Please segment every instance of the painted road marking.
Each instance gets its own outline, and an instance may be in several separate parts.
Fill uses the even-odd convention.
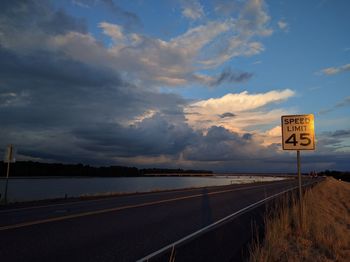
[[[199,230],[180,239],[160,249],[136,261],[141,262],[148,261],[148,260],[161,254],[170,249],[175,249],[176,246],[182,243],[203,233],[211,230],[220,224],[228,221],[234,217],[239,215],[250,209],[254,208],[267,201],[298,188],[298,186],[289,189],[265,198],[261,200],[251,204],[225,217],[203,228],[199,229]],[[307,186],[317,182],[317,181],[309,183],[303,185],[303,186]]]
[[[132,193],[123,195],[113,196],[105,198],[88,200],[79,200],[72,202],[65,203],[51,204],[35,206],[26,207],[1,210],[0,209],[0,214],[3,213],[10,213],[23,211],[28,210],[33,210],[37,209],[54,207],[61,206],[75,205],[84,203],[91,203],[96,202],[113,200],[121,196],[130,197],[138,197],[144,195],[169,194],[179,192],[187,192],[196,191],[200,190],[204,188],[215,188],[216,186],[211,186],[213,187],[204,187],[181,189],[165,191],[157,192],[151,192],[135,193],[137,194]],[[242,189],[249,189],[252,187],[243,187],[247,185],[245,184],[236,184],[237,186],[242,185]],[[281,184],[289,184],[285,182],[287,181],[282,180],[281,181],[277,181],[273,182],[276,183],[281,182]],[[230,186],[228,185],[224,185],[222,186],[218,186],[216,187],[221,187]],[[270,184],[264,184],[267,185],[273,185],[272,184],[268,183]],[[290,181],[290,178],[285,179]]]
[[[51,218],[33,221],[10,225],[2,226],[0,227],[0,231],[25,227],[41,224],[60,221],[70,219],[83,217],[112,212],[120,211],[135,208],[137,208],[166,203],[194,198],[201,197],[204,195],[213,195],[226,193],[231,192],[258,188],[268,186],[273,184],[264,185],[233,189],[218,191],[211,192],[198,194],[187,196],[168,199],[149,202],[138,204],[130,205],[119,207],[111,208],[100,210],[86,212],[75,214],[62,216]]]
[[[9,209],[5,210],[0,210],[0,214],[3,213],[10,213],[22,211],[27,210],[33,210],[37,209],[54,207],[61,206],[75,205],[84,203],[91,203],[96,202],[113,200],[118,198],[122,196],[127,197],[137,197],[145,195],[158,195],[174,193],[179,192],[187,192],[196,191],[200,190],[204,188],[211,188],[209,187],[199,187],[195,188],[192,188],[171,190],[165,191],[155,192],[149,191],[151,192],[133,193],[127,193],[114,196],[101,197],[100,199],[85,200],[83,199],[72,202],[63,203],[51,204],[35,206],[26,207]],[[225,186],[229,186],[227,185],[222,185]],[[212,186],[212,187],[216,187],[217,186]]]

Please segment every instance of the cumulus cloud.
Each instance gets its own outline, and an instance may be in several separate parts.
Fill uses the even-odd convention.
[[[237,19],[227,19],[215,21],[206,21],[202,24],[189,29],[181,35],[176,36],[168,41],[136,33],[131,33],[118,23],[100,22],[99,26],[105,35],[113,40],[112,44],[107,47],[92,35],[87,32],[87,28],[83,20],[74,18],[68,15],[61,10],[56,11],[45,1],[36,1],[18,2],[3,8],[2,25],[1,44],[6,48],[23,52],[29,52],[40,46],[40,50],[59,52],[79,62],[87,63],[109,68],[125,75],[136,82],[154,85],[165,85],[174,86],[185,85],[198,80],[198,71],[219,66],[231,58],[238,56],[248,56],[258,54],[264,50],[262,43],[251,40],[256,36],[267,35],[269,18],[262,1],[251,0],[239,6],[237,10]],[[124,11],[111,0],[99,1],[124,17],[136,17]],[[232,76],[232,72],[225,71],[216,79],[234,80],[244,78],[249,78],[249,74],[236,75]],[[90,6],[100,2],[79,0],[79,2]],[[26,8],[16,8],[21,5]],[[30,30],[26,29],[29,23]]]
[[[124,41],[124,36],[122,31],[122,27],[118,25],[112,24],[105,22],[101,22],[99,25],[100,28],[102,28],[104,33],[109,36],[114,40]]]
[[[267,14],[265,4],[263,0],[249,0],[243,7],[239,15],[239,19],[238,24],[239,30],[241,30],[243,34],[247,35],[251,35],[256,34],[263,36],[268,36],[272,34],[272,29],[267,28],[267,25],[270,19],[269,15]]]
[[[100,124],[89,127],[79,128],[74,130],[74,134],[81,140],[81,147],[89,149],[94,149],[98,151],[107,153],[112,157],[152,156],[165,155],[175,155],[180,153],[188,145],[193,141],[196,135],[192,129],[185,123],[180,121],[173,122],[169,121],[169,117],[161,114],[157,114],[149,118],[146,118],[136,124],[125,127],[119,125],[118,123]]]
[[[215,163],[220,163],[220,167],[227,168],[234,164],[243,167],[245,158],[248,166],[265,162],[279,154],[274,142],[266,143],[268,137],[277,136],[270,126],[276,126],[280,116],[285,110],[273,106],[293,96],[294,92],[288,89],[255,94],[246,92],[228,94],[222,97],[199,101],[188,101],[179,95],[168,93],[160,93],[158,86],[182,86],[198,82],[210,85],[247,81],[253,74],[227,68],[216,76],[198,73],[221,65],[233,57],[253,55],[263,51],[264,47],[256,38],[270,35],[269,17],[262,1],[240,1],[236,7],[236,17],[204,22],[188,29],[184,33],[165,40],[130,31],[133,24],[137,24],[138,18],[117,6],[113,1],[78,1],[88,7],[100,2],[110,7],[119,18],[114,23],[102,21],[96,26],[112,41],[108,46],[88,31],[85,22],[69,15],[62,10],[55,10],[48,1],[33,1],[1,2],[0,25],[0,144],[2,148],[10,141],[16,145],[21,159],[108,164],[153,165],[149,161],[166,166],[173,164],[177,167],[182,166],[193,168],[215,168]]]
[[[244,159],[244,160],[257,158],[260,155],[268,156],[271,152],[264,147],[260,145],[259,141],[256,141],[253,134],[248,133],[240,134],[230,131],[222,127],[212,126],[205,135],[198,137],[196,143],[187,147],[184,152],[183,155],[185,159],[193,161],[220,161],[222,162],[227,161]]]
[[[50,161],[67,161],[72,162],[85,161],[89,163],[109,163],[119,155],[125,155],[126,148],[117,150],[113,153],[108,150],[95,151],[102,142],[97,140],[111,130],[115,133],[114,144],[119,141],[121,149],[125,145],[122,140],[136,141],[133,136],[140,136],[139,130],[156,130],[160,123],[169,130],[173,129],[186,140],[186,132],[191,135],[192,130],[188,128],[183,117],[182,108],[186,101],[178,95],[160,93],[150,89],[137,86],[121,76],[117,69],[105,66],[94,60],[100,55],[99,59],[110,59],[103,46],[90,35],[85,33],[79,22],[65,14],[60,18],[67,17],[68,22],[62,20],[57,26],[55,33],[47,33],[46,29],[57,17],[45,0],[38,9],[34,8],[35,16],[29,11],[37,2],[26,1],[22,3],[16,1],[8,5],[0,15],[1,21],[5,21],[0,39],[0,117],[2,125],[0,142],[1,148],[10,141],[19,147],[18,152],[23,159],[32,159]],[[161,154],[176,153],[176,147],[181,147],[181,140],[175,140],[176,145],[164,137],[162,150],[151,149],[154,137],[149,136],[143,137],[145,141],[138,140],[132,144],[135,148],[134,153],[147,155],[153,152]],[[138,119],[143,113],[154,110],[164,117],[140,120],[137,127],[130,128],[130,120]],[[12,44],[20,39],[22,33],[30,32],[33,39],[16,45]],[[117,36],[117,28],[104,24],[107,33]],[[21,27],[28,18],[33,28]],[[75,53],[85,59],[76,59],[70,54]],[[11,27],[12,23],[18,26],[15,34]],[[96,137],[88,136],[90,130],[94,130]],[[172,133],[165,134],[163,129],[163,136],[168,136]],[[18,8],[19,4],[27,8]],[[23,16],[19,16],[17,12],[22,12]]]
[[[151,85],[183,86],[198,81],[215,85],[215,77],[197,74],[201,70],[214,68],[221,65],[230,59],[239,56],[253,56],[265,50],[261,43],[253,40],[257,36],[268,36],[272,32],[268,27],[269,17],[262,1],[251,0],[244,4],[240,4],[237,19],[227,19],[215,21],[206,20],[203,24],[188,29],[185,33],[174,37],[167,41],[158,38],[154,38],[137,33],[131,33],[122,26],[114,23],[101,22],[99,26],[105,34],[113,40],[112,44],[106,47],[91,35],[87,33],[72,31],[47,39],[41,40],[41,47],[45,42],[47,48],[61,51],[76,60],[86,63],[94,63],[104,67],[108,67],[123,73],[136,82]],[[236,81],[242,79],[248,79],[251,75],[247,73],[241,73],[225,71],[217,79],[219,83],[223,80],[228,81]]]
[[[333,75],[345,72],[350,71],[350,64],[346,64],[338,67],[332,67],[326,68],[321,70],[321,73],[325,75]]]
[[[141,82],[156,85],[166,84],[170,86],[185,85],[193,78],[194,71],[199,69],[195,67],[195,58],[203,47],[219,35],[229,29],[229,25],[225,22],[210,22],[205,25],[200,26],[190,29],[185,33],[168,41],[151,38],[136,34],[123,34],[121,26],[101,22],[100,26],[104,32],[116,40],[114,45],[107,48],[97,41],[92,35],[75,32],[70,32],[66,34],[49,38],[46,42],[49,50],[60,50],[66,55],[78,61],[86,63],[93,63],[100,66],[109,68],[127,74],[129,78],[136,79]]]
[[[250,94],[246,91],[237,94],[231,93],[219,98],[213,98],[192,103],[185,108],[186,117],[189,125],[198,130],[204,130],[209,128],[212,126],[222,126],[231,131],[241,133],[246,131],[244,130],[259,130],[261,126],[269,125],[280,121],[280,115],[287,113],[281,109],[265,110],[264,107],[272,104],[281,102],[286,100],[294,95],[294,91],[287,89],[279,91],[273,91],[257,94]],[[226,117],[228,112],[234,112],[234,117]]]

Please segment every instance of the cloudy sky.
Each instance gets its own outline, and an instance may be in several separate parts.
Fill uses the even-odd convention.
[[[273,1],[247,0],[226,1],[172,0],[71,0],[59,1],[37,0],[0,1],[0,153],[4,153],[7,144],[13,143],[17,150],[17,159],[47,162],[81,163],[93,165],[127,165],[141,167],[156,167],[209,169],[221,172],[293,172],[296,168],[295,153],[281,150],[280,115],[314,113],[317,144],[314,152],[302,152],[302,171],[331,169],[350,170],[350,2],[346,0]]]

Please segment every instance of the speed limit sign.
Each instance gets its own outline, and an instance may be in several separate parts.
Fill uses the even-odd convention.
[[[282,144],[283,150],[314,150],[315,146],[314,121],[314,114],[308,114],[306,115],[287,115],[281,117],[282,127]]]

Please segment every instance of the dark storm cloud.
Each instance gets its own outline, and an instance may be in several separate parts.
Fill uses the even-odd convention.
[[[54,136],[58,141],[62,132],[69,133],[63,139],[73,147],[81,147],[86,155],[83,159],[90,159],[98,151],[112,157],[121,156],[166,154],[177,153],[187,144],[192,131],[184,122],[182,107],[185,102],[182,98],[176,95],[158,93],[141,89],[124,81],[114,72],[89,66],[49,52],[18,56],[14,53],[4,49],[0,49],[0,76],[2,80],[0,88],[0,99],[7,100],[6,104],[0,105],[0,117],[3,128],[11,133],[25,133],[30,131],[53,130],[55,131],[40,133],[40,142],[49,141],[48,136]],[[157,110],[167,117],[162,118],[157,117],[144,121],[136,127],[126,128],[118,124],[111,123],[125,122],[143,113],[148,110]],[[54,141],[49,148],[36,145],[37,152],[29,156],[54,157],[58,160],[63,161],[66,154],[65,150],[58,150]],[[39,140],[29,136],[25,138],[29,146],[22,146],[22,154],[35,152],[31,149]],[[16,137],[11,138],[19,144],[23,143]],[[182,123],[182,126],[174,125],[170,121]],[[71,143],[76,140],[83,141],[84,143]],[[71,149],[71,159],[75,158]],[[112,146],[107,148],[106,143]]]
[[[18,0],[14,1],[10,0],[5,0],[0,2],[0,31],[11,34],[13,29],[16,29],[15,32],[22,30],[39,30],[48,34],[62,34],[69,31],[85,32],[88,30],[84,20],[71,17],[62,10],[55,10],[50,6],[50,2],[45,0]]]
[[[101,69],[66,58],[63,53],[38,50],[32,51],[31,53],[18,55],[13,51],[0,47],[0,76],[3,80],[11,82],[11,90],[17,87],[17,83],[20,84],[22,79],[25,79],[29,85],[33,82],[40,80],[44,80],[45,82],[58,83],[62,84],[63,90],[67,84],[71,85],[94,86],[104,86],[108,84],[115,84],[119,86],[124,84],[120,78],[119,75],[105,69]],[[27,89],[31,89],[29,86]]]
[[[227,68],[213,81],[209,84],[212,86],[217,86],[224,83],[237,83],[244,82],[250,79],[253,75],[252,73],[244,72],[238,72],[233,70],[229,68]]]
[[[187,102],[178,95],[161,93],[136,86],[121,78],[117,71],[73,60],[57,49],[43,49],[40,45],[30,45],[27,49],[27,41],[13,49],[12,43],[16,43],[26,33],[32,40],[36,38],[47,39],[49,35],[56,35],[69,31],[84,31],[85,24],[60,10],[55,12],[47,1],[6,1],[1,3],[2,11],[0,17],[1,21],[0,54],[0,119],[1,123],[0,138],[1,148],[12,141],[19,149],[19,154],[26,159],[37,158],[48,161],[84,161],[105,163],[120,155],[150,155],[178,153],[187,143],[194,132],[184,123],[183,106]],[[163,116],[145,120],[136,127],[125,127],[127,122],[149,110],[154,110]],[[105,147],[106,141],[115,147]]]
[[[187,145],[191,144],[196,136],[193,130],[184,123],[171,123],[163,115],[157,114],[154,116],[144,120],[136,125],[124,127],[115,123],[103,123],[81,129],[74,130],[74,134],[81,140],[81,146],[89,150],[96,149],[100,152],[105,152],[110,155],[125,157],[138,156],[174,155],[180,153]]]
[[[70,60],[58,54],[46,52],[35,52],[29,55],[18,56],[11,51],[0,48],[0,76],[1,80],[0,89],[0,95],[10,94],[22,101],[15,103],[8,103],[6,107],[1,108],[0,115],[3,120],[3,124],[13,124],[29,126],[50,126],[58,124],[72,124],[75,122],[79,123],[92,118],[100,113],[105,112],[105,118],[114,112],[104,106],[118,103],[126,108],[126,97],[131,91],[125,92],[122,87],[130,87],[120,79],[117,74],[91,67],[87,65]],[[123,92],[126,94],[122,100]],[[75,118],[79,118],[78,122]]]
[[[224,113],[218,116],[221,118],[229,118],[237,116],[233,113],[227,112],[225,113]]]
[[[85,33],[87,27],[83,20],[77,19],[60,10],[56,10],[45,0],[31,1],[0,1],[0,153],[9,142],[15,144],[20,159],[29,159],[42,161],[84,163],[101,165],[115,164],[122,157],[132,166],[133,157],[165,157],[175,160],[172,166],[177,167],[187,164],[192,168],[205,168],[224,171],[243,168],[261,170],[266,168],[264,160],[271,160],[271,167],[278,169],[284,165],[291,165],[294,170],[294,159],[275,157],[276,147],[263,148],[255,139],[254,134],[236,134],[222,127],[211,127],[204,136],[201,131],[195,131],[187,124],[183,110],[190,102],[178,95],[158,92],[146,85],[138,86],[125,76],[128,72],[121,74],[112,67],[97,66],[94,59],[87,59],[82,62],[75,60],[54,43],[59,35],[59,40],[66,40],[65,32]],[[67,41],[64,47],[68,48],[75,44],[73,50],[89,57],[89,52],[94,52],[96,47],[103,49],[103,46],[82,44],[88,38],[78,37],[74,43]],[[239,82],[250,78],[249,73],[237,73],[227,69],[216,79],[216,84],[227,82]],[[115,13],[128,23],[137,23],[138,17],[121,9],[113,1],[103,1],[107,5],[113,5]],[[219,116],[223,118],[234,117],[233,113],[227,112]],[[347,135],[339,131],[333,138]],[[338,160],[345,163],[345,157]],[[189,114],[200,114],[195,111]],[[319,161],[327,161],[326,157]],[[164,162],[164,167],[169,165]]]
[[[263,148],[257,144],[253,140],[253,135],[248,133],[241,135],[232,132],[222,127],[212,126],[208,131],[206,135],[199,136],[196,141],[195,146],[188,146],[184,152],[184,158],[188,160],[195,161],[228,161],[240,159],[251,159],[255,157],[260,153],[263,152]],[[267,149],[260,157],[264,155],[269,153]]]
[[[335,130],[337,131],[329,132],[324,132],[320,134],[317,138],[317,143],[316,147],[318,148],[318,151],[328,153],[338,153],[341,151],[348,151],[349,145],[348,141],[350,137],[350,130]]]

